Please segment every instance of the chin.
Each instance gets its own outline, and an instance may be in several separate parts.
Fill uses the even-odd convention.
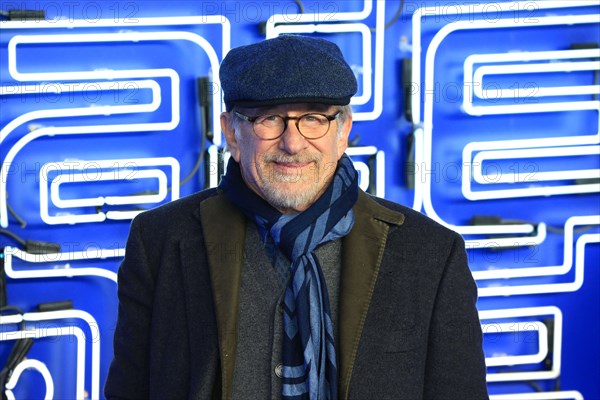
[[[263,191],[264,197],[271,205],[278,209],[283,210],[303,211],[311,205],[315,201],[318,196],[319,190],[318,188],[307,188],[302,185],[297,185],[293,184],[287,184],[277,185],[277,187],[271,187],[267,188]]]

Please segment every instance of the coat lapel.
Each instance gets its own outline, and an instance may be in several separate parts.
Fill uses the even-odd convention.
[[[222,399],[228,399],[231,395],[233,374],[234,370],[237,339],[237,328],[241,274],[243,262],[243,252],[245,237],[245,218],[237,208],[231,204],[223,194],[219,194],[202,202],[200,206],[201,221],[204,234],[217,320],[221,363]]]
[[[390,225],[401,225],[404,220],[404,215],[380,205],[366,194],[360,190],[358,199],[353,209],[355,216],[355,223],[351,231],[343,240],[343,244],[339,315],[339,392],[341,400],[347,398],[353,368],[362,331],[382,260],[388,233]]]

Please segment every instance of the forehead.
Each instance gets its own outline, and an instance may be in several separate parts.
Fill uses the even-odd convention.
[[[327,113],[337,108],[336,106],[317,103],[300,103],[298,104],[286,104],[274,106],[260,107],[250,108],[252,107],[245,107],[239,111],[247,112],[252,115],[273,114],[298,114],[314,112],[319,113]]]

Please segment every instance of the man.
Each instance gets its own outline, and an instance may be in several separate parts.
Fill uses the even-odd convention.
[[[410,209],[360,192],[357,174],[345,152],[352,123],[349,101],[357,90],[356,79],[337,46],[325,40],[299,36],[284,36],[231,50],[222,63],[220,74],[227,111],[221,115],[222,129],[232,156],[219,188],[207,190],[142,214],[133,221],[125,257],[119,272],[119,315],[114,344],[115,353],[105,390],[107,398],[200,399],[209,398],[266,399],[487,399],[480,326],[475,305],[477,291],[466,262],[464,243],[458,235]]]

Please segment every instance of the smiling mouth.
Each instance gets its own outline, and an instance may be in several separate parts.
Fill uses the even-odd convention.
[[[310,162],[273,162],[273,171],[275,176],[286,177],[286,181],[291,178],[294,182],[300,180],[302,176],[307,174],[308,172],[304,171],[304,167],[309,166]]]
[[[299,169],[304,167],[310,164],[310,162],[274,162],[274,163],[278,168],[285,169]]]

